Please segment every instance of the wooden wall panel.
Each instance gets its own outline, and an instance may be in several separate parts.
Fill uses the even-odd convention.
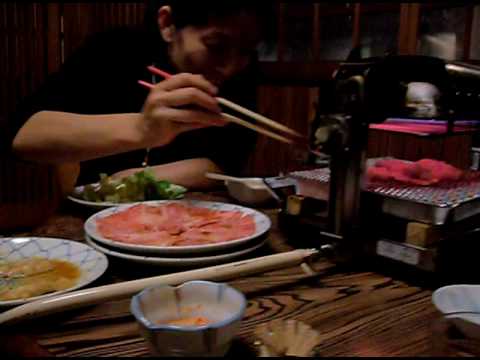
[[[314,104],[318,95],[318,89],[313,87],[299,86],[281,86],[263,85],[258,90],[258,111],[262,114],[291,128],[296,130],[301,133],[307,135],[309,131],[309,126],[314,117]],[[247,170],[247,174],[257,176],[273,176],[277,175],[281,172],[285,172],[297,169],[302,166],[302,158],[306,155],[305,152],[296,150],[291,146],[263,136],[259,135],[257,146],[255,151],[250,158]]]
[[[144,3],[50,3],[0,3],[0,87],[0,129],[4,129],[8,121],[8,115],[12,113],[22,98],[33,92],[49,74],[57,70],[66,56],[70,55],[82,42],[86,36],[113,26],[140,23],[143,19]],[[57,167],[22,163],[0,153],[0,231],[9,228],[33,225],[41,222],[56,209],[62,198],[63,179]]]
[[[0,128],[3,128],[6,124],[6,119],[5,112],[8,106],[8,97],[7,99],[8,85],[6,79],[6,75],[8,71],[8,41],[9,39],[7,35],[7,3],[3,2],[0,5],[0,54],[2,54],[0,58],[0,78],[3,81],[0,81]]]
[[[68,57],[88,36],[101,31],[118,26],[139,24],[143,22],[143,17],[145,5],[143,2],[135,3],[125,3],[97,2],[87,3],[63,3],[64,29],[64,35],[65,57]]]
[[[0,97],[2,105],[0,109],[0,124],[6,124],[8,114],[12,112],[22,98],[32,92],[43,80],[45,76],[46,53],[44,48],[44,41],[46,18],[46,4],[30,3],[1,3],[0,8],[0,47],[2,54],[0,65],[0,76],[2,80]]]
[[[46,51],[47,63],[47,73],[51,73],[58,70],[62,62],[62,39],[63,35],[62,32],[62,4],[58,3],[47,3],[46,20],[46,28],[45,30],[46,34],[43,38],[44,42],[42,44],[41,51]]]
[[[2,55],[0,59],[0,79],[2,79],[0,87],[0,126],[3,130],[8,123],[8,118],[22,99],[36,89],[45,78],[47,71],[47,55],[45,41],[47,18],[47,4],[35,3],[1,3],[0,8],[0,49]],[[24,225],[28,223],[34,223],[42,217],[38,214],[48,214],[47,198],[54,196],[55,188],[47,184],[50,180],[50,169],[45,166],[18,163],[4,154],[0,154],[0,229],[7,227]]]
[[[63,3],[64,33],[63,37],[64,39],[64,50],[65,58],[68,58],[71,53],[80,45],[87,36],[95,32],[95,21],[98,21],[94,13],[95,6],[94,2],[90,3],[85,2],[85,3]]]

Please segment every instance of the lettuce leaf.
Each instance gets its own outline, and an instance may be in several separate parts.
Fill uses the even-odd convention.
[[[100,179],[98,186],[90,185],[84,186],[83,191],[78,195],[85,200],[96,202],[107,202],[120,203],[150,200],[169,200],[181,198],[187,190],[185,187],[175,184],[170,183],[169,181],[157,179],[154,173],[148,170],[143,170],[125,178],[117,180],[111,178],[104,173],[100,174]]]

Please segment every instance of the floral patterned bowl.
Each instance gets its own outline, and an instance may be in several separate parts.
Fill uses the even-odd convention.
[[[206,281],[190,281],[176,287],[166,285],[148,288],[133,297],[131,303],[131,311],[139,324],[141,333],[146,340],[152,353],[156,356],[222,356],[226,354],[238,330],[246,308],[246,300],[244,295],[235,289],[225,284]],[[207,320],[200,324],[193,321],[199,319]]]

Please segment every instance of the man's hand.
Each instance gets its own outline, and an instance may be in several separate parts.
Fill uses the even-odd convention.
[[[191,130],[212,126],[223,126],[226,122],[222,119],[220,114],[221,110],[215,98],[218,89],[202,76],[185,73],[180,73],[159,83],[152,89],[144,104],[143,115],[139,124],[141,135],[147,147],[161,146],[170,142],[180,133]]]

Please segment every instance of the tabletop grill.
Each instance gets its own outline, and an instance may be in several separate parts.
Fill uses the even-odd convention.
[[[365,159],[370,123],[380,124],[391,118],[411,120],[428,119],[430,124],[434,124],[436,120],[445,125],[445,131],[432,133],[432,137],[448,137],[456,134],[456,124],[457,120],[470,121],[468,131],[473,134],[478,132],[478,119],[476,115],[480,113],[480,68],[458,63],[448,63],[440,59],[423,56],[389,56],[355,63],[343,63],[334,75],[336,104],[334,113],[319,116],[319,126],[315,133],[314,143],[324,154],[328,154],[330,159],[327,167],[293,172],[287,175],[296,180],[299,185],[308,183],[310,189],[306,195],[300,192],[289,198],[281,221],[298,226],[313,226],[317,228],[317,240],[323,244],[329,244],[334,250],[335,258],[339,261],[351,260],[361,255],[375,254],[432,271],[437,269],[440,256],[438,250],[453,240],[458,248],[464,235],[476,233],[476,224],[480,224],[480,173],[470,170],[462,181],[438,186],[409,186],[393,182],[364,184],[366,165],[379,159]],[[308,204],[314,199],[325,206],[310,206],[293,214],[288,213],[288,201],[297,202]]]

